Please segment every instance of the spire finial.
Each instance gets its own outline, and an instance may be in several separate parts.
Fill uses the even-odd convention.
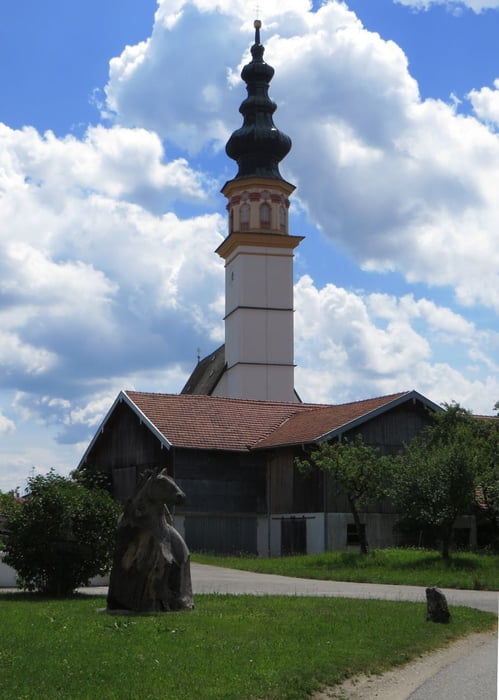
[[[232,134],[226,146],[227,155],[238,163],[239,169],[236,179],[248,177],[261,177],[282,179],[277,165],[287,154],[291,147],[291,139],[275,127],[272,117],[277,105],[268,96],[269,84],[274,74],[274,69],[263,60],[264,47],[260,42],[261,20],[254,19],[255,42],[251,49],[252,61],[243,67],[241,77],[246,82],[248,95],[241,105],[239,110],[244,118],[243,126]]]
[[[259,19],[255,19],[254,21],[255,35],[255,44],[258,45],[261,43],[260,38],[260,34],[261,22]]]

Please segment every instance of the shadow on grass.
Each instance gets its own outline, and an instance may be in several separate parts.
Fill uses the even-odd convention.
[[[402,561],[398,563],[392,562],[391,567],[403,570],[431,570],[431,569],[469,572],[478,570],[482,568],[481,562],[465,556],[457,555],[446,560],[441,557],[430,556],[419,559],[406,562]]]
[[[385,567],[395,570],[408,571],[441,570],[472,572],[482,569],[483,565],[479,560],[465,554],[456,553],[446,560],[437,552],[430,552],[426,555],[417,557],[411,556],[406,557],[392,553],[388,555],[382,550],[372,550],[369,554],[363,555],[358,552],[336,552],[329,556],[325,554],[308,558],[309,565],[318,569],[331,570],[342,568],[357,570]]]
[[[5,591],[0,590],[0,603],[14,603],[19,602],[36,604],[37,603],[45,603],[49,601],[64,601],[97,599],[100,597],[106,597],[103,595],[96,595],[77,592],[71,595],[58,597],[34,591],[11,590]]]

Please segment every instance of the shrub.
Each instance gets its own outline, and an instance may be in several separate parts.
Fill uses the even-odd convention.
[[[77,587],[87,584],[92,577],[104,574],[111,566],[117,518],[120,508],[103,489],[88,489],[72,480],[50,471],[48,475],[31,477],[28,481],[27,495],[8,519],[8,536],[4,561],[16,570],[20,587],[29,590],[37,590],[51,595],[60,596],[71,594]]]

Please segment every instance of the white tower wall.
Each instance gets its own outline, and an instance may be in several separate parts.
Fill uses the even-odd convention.
[[[227,368],[213,394],[220,396],[277,401],[297,401],[294,389],[293,306],[293,250],[303,238],[288,235],[287,212],[289,204],[287,197],[294,188],[284,181],[271,182],[258,178],[228,182],[223,191],[229,200],[229,235],[217,251],[225,260],[226,301],[225,330],[225,356]]]

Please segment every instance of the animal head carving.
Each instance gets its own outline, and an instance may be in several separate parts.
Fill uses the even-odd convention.
[[[151,501],[169,506],[174,505],[179,505],[184,503],[186,498],[185,494],[168,474],[165,468],[156,475],[149,477],[144,488],[146,498]]]

